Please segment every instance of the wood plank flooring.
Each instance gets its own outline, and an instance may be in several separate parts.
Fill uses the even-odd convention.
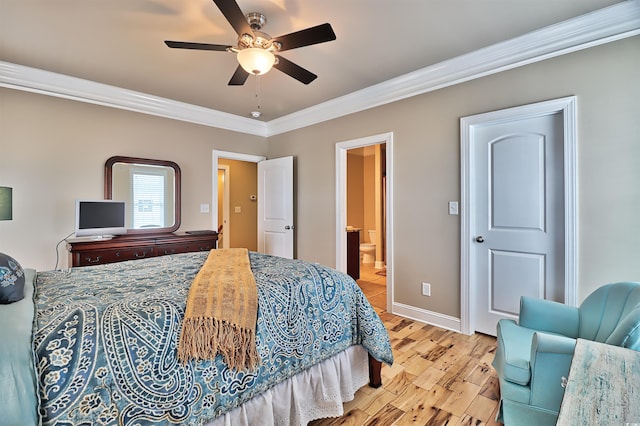
[[[366,386],[358,391],[354,400],[344,404],[345,415],[339,418],[315,420],[310,426],[347,425],[502,425],[494,420],[498,408],[499,390],[496,374],[490,364],[493,359],[496,344],[495,337],[478,334],[468,336],[406,319],[386,312],[386,294],[385,277],[377,274],[369,267],[362,265],[359,285],[384,322],[389,332],[395,360],[392,367],[382,365],[383,386],[377,389]]]

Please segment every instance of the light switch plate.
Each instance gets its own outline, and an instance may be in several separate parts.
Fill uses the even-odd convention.
[[[204,204],[200,204],[200,213],[208,213],[209,211],[209,204],[203,203]]]
[[[448,209],[449,215],[458,215],[459,211],[458,206],[458,202],[456,201],[449,201],[448,205]]]

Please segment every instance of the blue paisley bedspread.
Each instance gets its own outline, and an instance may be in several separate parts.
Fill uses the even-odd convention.
[[[105,424],[142,425],[150,423],[202,424],[236,407],[265,390],[355,344],[362,344],[373,357],[388,364],[393,362],[389,338],[384,326],[355,282],[347,275],[320,265],[250,252],[251,266],[256,279],[259,301],[256,341],[262,365],[255,371],[238,371],[227,368],[220,356],[213,360],[181,364],[177,359],[177,344],[190,284],[207,257],[208,252],[198,252],[59,271],[39,272],[36,281],[36,312],[34,340],[42,425],[94,425]]]

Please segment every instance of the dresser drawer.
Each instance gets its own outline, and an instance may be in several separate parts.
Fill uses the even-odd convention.
[[[145,247],[125,248],[115,249],[82,251],[75,253],[74,266],[88,266],[98,264],[110,263],[130,260],[141,259],[154,256],[154,250],[153,246],[149,246]]]
[[[195,241],[193,242],[173,244],[168,244],[156,247],[156,256],[168,255],[172,254],[203,251],[208,251],[216,248],[216,241]]]

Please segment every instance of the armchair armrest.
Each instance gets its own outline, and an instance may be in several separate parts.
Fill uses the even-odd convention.
[[[531,350],[531,354],[532,368],[535,368],[536,356],[539,354],[544,353],[573,356],[577,339],[569,337],[541,332],[536,332],[533,336],[533,340]]]
[[[579,311],[577,307],[570,306],[548,300],[532,298],[523,296],[520,303],[519,324],[524,327],[536,330],[558,334],[577,339],[579,327]]]
[[[563,336],[536,332],[533,336],[530,363],[531,368],[530,395],[532,405],[538,406],[555,412],[559,412],[561,402],[564,394],[563,379],[568,377],[571,363],[576,343],[576,339]]]

